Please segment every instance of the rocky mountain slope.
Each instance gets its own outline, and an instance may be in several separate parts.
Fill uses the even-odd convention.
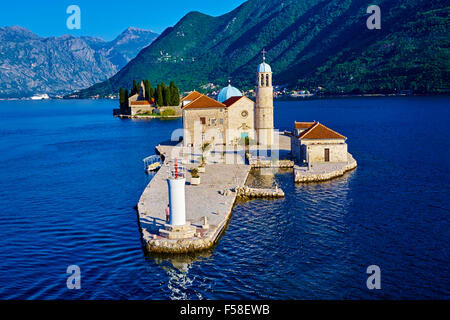
[[[0,28],[0,98],[11,97],[25,97],[43,93],[54,95],[65,94],[91,86],[112,76],[134,57],[143,48],[149,45],[158,35],[151,31],[129,28],[112,41],[107,42],[99,38],[91,37],[75,37],[67,35],[58,37],[43,38],[22,27],[14,26]]]
[[[381,8],[381,30],[369,30],[366,26],[368,1],[362,0],[249,0],[234,10],[222,16],[214,17],[197,12],[190,12],[173,27],[166,29],[158,39],[142,51],[119,72],[109,79],[80,92],[80,97],[88,97],[96,94],[105,95],[127,86],[135,79],[149,79],[152,83],[173,80],[184,90],[192,90],[208,83],[226,84],[226,78],[231,77],[234,85],[243,89],[254,87],[255,66],[261,61],[261,49],[266,48],[268,61],[274,70],[274,82],[304,89],[320,86],[328,93],[392,92],[409,89],[419,92],[448,92],[450,67],[448,60],[449,54],[450,8],[447,1],[441,0],[424,1],[420,0],[380,0],[376,2]]]

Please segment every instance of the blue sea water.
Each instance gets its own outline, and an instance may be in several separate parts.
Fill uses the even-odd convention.
[[[318,120],[348,137],[349,150],[358,161],[358,168],[341,178],[318,184],[295,185],[290,171],[277,174],[275,178],[286,194],[286,199],[240,202],[235,206],[230,224],[214,250],[195,255],[170,257],[146,256],[142,250],[136,212],[133,208],[149,179],[144,173],[142,159],[154,153],[154,146],[167,139],[174,129],[181,127],[181,120],[149,121],[121,120],[111,116],[117,101],[0,101],[0,299],[391,299],[450,299],[450,207],[448,203],[450,192],[449,141],[450,97],[395,97],[389,98],[360,98],[275,102],[275,123],[279,129],[291,129],[294,120],[311,121]],[[377,264],[381,270],[381,290],[367,290],[366,267]],[[66,286],[68,265],[78,265],[81,269],[81,290],[69,290]]]

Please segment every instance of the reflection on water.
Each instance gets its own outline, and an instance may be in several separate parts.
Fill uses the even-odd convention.
[[[225,294],[228,290],[223,289],[226,298],[244,298],[256,297],[261,299],[280,294],[287,288],[279,285],[284,282],[289,290],[305,284],[292,282],[291,276],[303,272],[311,277],[317,277],[316,281],[319,286],[327,287],[330,277],[318,277],[322,272],[329,274],[334,273],[338,282],[347,271],[348,257],[335,258],[352,247],[353,243],[347,243],[347,238],[342,236],[348,231],[345,220],[349,203],[348,193],[353,171],[338,179],[320,183],[300,184],[293,183],[293,172],[289,169],[272,169],[266,170],[256,169],[251,172],[247,184],[259,187],[267,187],[277,184],[285,190],[286,198],[274,200],[256,200],[237,202],[233,212],[232,221],[216,248],[200,253],[169,255],[148,255],[150,259],[166,272],[168,279],[167,283],[171,299],[203,299],[204,284],[202,280],[208,276],[198,277],[198,272],[206,266],[219,274],[231,271],[222,269],[221,265],[214,262],[219,258],[227,258],[236,261],[235,272],[245,279],[247,275],[255,284],[248,284],[248,293],[242,292],[238,296]],[[322,266],[320,270],[310,270],[308,266],[314,264],[319,254],[324,261],[329,260],[329,265]],[[276,275],[274,279],[266,279],[266,272]],[[216,285],[215,290],[221,290],[220,285]],[[265,287],[264,281],[271,285]],[[303,296],[294,296],[291,298],[300,298]]]
[[[182,254],[148,254],[146,259],[154,261],[160,268],[166,272],[168,279],[167,286],[170,292],[170,299],[174,300],[203,299],[202,294],[196,290],[195,276],[189,275],[190,270],[195,263],[200,263],[204,260],[210,258],[213,252],[213,248],[205,251]],[[193,293],[195,297],[192,296]]]

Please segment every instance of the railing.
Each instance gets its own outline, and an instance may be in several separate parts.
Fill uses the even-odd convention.
[[[171,179],[185,179],[186,169],[180,160],[176,158],[175,158],[173,159],[172,159],[167,162],[168,171],[168,177]]]

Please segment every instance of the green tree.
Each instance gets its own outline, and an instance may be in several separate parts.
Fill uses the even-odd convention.
[[[156,104],[159,106],[163,106],[164,104],[163,93],[163,89],[160,83],[157,87]]]
[[[138,93],[138,88],[136,80],[133,80],[133,85],[131,91],[131,96],[137,93]]]
[[[170,89],[167,87],[163,87],[163,101],[164,99],[163,104],[165,106],[169,106],[171,102],[171,100]]]
[[[175,106],[179,105],[180,101],[179,91],[177,86],[175,85],[173,81],[172,80],[169,87],[170,89],[171,101],[170,105]]]
[[[145,92],[145,100],[150,101],[151,99],[151,88],[149,80],[145,80],[144,82]]]
[[[125,93],[122,87],[120,87],[119,94],[119,98],[120,106],[122,107],[124,105],[125,101]]]
[[[124,96],[124,106],[127,107],[128,107],[128,100],[129,98],[128,89],[125,89]]]

